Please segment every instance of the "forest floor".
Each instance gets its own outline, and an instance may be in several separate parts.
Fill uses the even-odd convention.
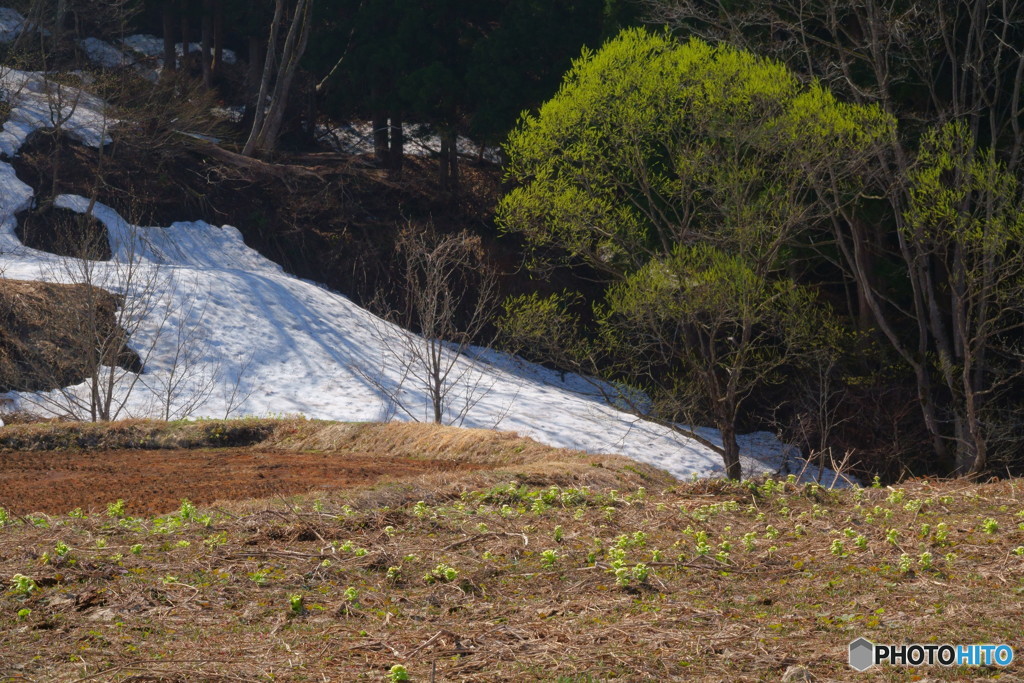
[[[79,510],[61,511],[42,472],[31,473],[39,497],[18,499],[5,481],[0,486],[0,680],[404,680],[440,681],[837,680],[862,679],[847,664],[848,644],[862,636],[875,643],[1007,644],[1021,652],[1024,575],[1024,490],[1018,480],[984,483],[922,481],[837,491],[786,481],[679,481],[625,458],[554,449],[508,434],[420,425],[344,424],[285,419],[177,423],[135,422],[105,426],[58,423],[13,425],[0,429],[0,472],[10,477],[12,463],[38,461],[41,468],[133,449],[135,462],[111,463]],[[276,490],[250,489],[255,498],[229,501],[234,489],[215,478],[216,457],[248,459],[250,483],[262,457],[290,470],[289,457],[303,465],[287,483],[268,475]],[[881,680],[1021,680],[1021,664],[1005,667],[879,666],[868,673]],[[191,500],[153,504],[142,480],[164,477],[170,466],[151,466],[163,456],[204,484],[162,492]],[[118,467],[138,472],[127,489],[108,476]],[[225,494],[206,504],[214,488]]]

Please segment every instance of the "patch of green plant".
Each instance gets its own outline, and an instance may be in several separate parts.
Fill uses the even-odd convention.
[[[426,583],[431,584],[437,582],[452,582],[456,580],[458,576],[458,570],[445,563],[439,563],[431,570],[424,574],[423,579]]]

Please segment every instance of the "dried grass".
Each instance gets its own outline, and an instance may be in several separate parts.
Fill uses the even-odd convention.
[[[18,519],[0,528],[0,575],[7,583],[16,572],[34,577],[40,588],[25,597],[10,590],[0,597],[0,674],[39,680],[383,680],[391,665],[404,664],[417,681],[779,680],[788,667],[799,664],[821,680],[861,680],[846,666],[846,645],[860,635],[877,642],[1006,642],[1021,648],[1019,618],[1024,562],[1013,550],[1023,544],[1021,484],[912,483],[898,489],[833,492],[790,484],[746,486],[711,481],[635,490],[640,477],[614,459],[563,453],[561,461],[540,451],[513,468],[454,476],[438,474],[365,489],[210,506],[208,527],[195,517],[168,531],[168,518],[121,522],[105,516]],[[331,443],[388,444],[403,456],[426,448],[437,459],[436,439],[421,440],[414,427],[394,433],[374,426],[334,432]],[[884,680],[1015,678],[1017,665],[1008,670],[884,668],[873,673]],[[617,586],[609,548],[625,542],[625,566],[647,563],[649,577]],[[441,562],[456,569],[454,581],[424,581]],[[557,477],[559,482],[591,482],[589,491],[548,488]],[[473,448],[471,441],[439,431],[450,447]],[[703,556],[696,549],[697,533],[705,533],[713,549]],[[732,542],[727,561],[714,559],[723,539]],[[53,559],[58,541],[72,548],[64,559]],[[921,552],[933,553],[933,567],[920,564]],[[292,595],[302,595],[303,609],[291,610]],[[863,550],[845,530],[865,537]],[[947,524],[946,539],[938,540],[938,524]],[[885,540],[889,529],[897,529],[897,543]],[[903,553],[912,558],[908,569],[899,566]],[[984,530],[988,518],[998,525],[992,534]]]

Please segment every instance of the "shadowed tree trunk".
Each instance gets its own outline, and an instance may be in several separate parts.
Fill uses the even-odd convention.
[[[375,161],[379,167],[386,167],[389,165],[389,124],[387,116],[382,112],[376,112],[372,119],[372,129]]]
[[[203,0],[203,10],[201,22],[201,51],[200,55],[201,71],[204,85],[208,88],[212,87],[212,71],[211,58],[213,38],[213,0]]]
[[[392,177],[396,177],[400,176],[403,168],[404,158],[404,134],[402,118],[400,113],[397,110],[392,112],[390,119],[390,138],[389,161],[388,167]]]
[[[246,78],[246,83],[247,103],[254,105],[259,91],[261,78],[261,71],[260,66],[263,61],[263,55],[260,38],[257,36],[253,35],[248,37],[248,66]]]
[[[222,0],[214,0],[213,50],[212,64],[211,68],[213,77],[219,76],[222,68],[224,45],[224,8]]]
[[[311,27],[312,0],[298,0],[293,13],[290,27],[278,61],[277,56],[277,40],[285,9],[283,0],[277,0],[264,67],[253,128],[243,150],[243,155],[252,156],[257,153],[267,153],[275,148],[292,84],[299,62],[306,48]],[[274,84],[272,92],[269,85],[273,78]]]
[[[181,18],[181,36],[182,52],[180,65],[182,70],[187,73],[190,69],[190,35],[188,17],[188,13],[183,11]]]
[[[175,2],[168,1],[163,4],[162,9],[163,39],[163,76],[169,76],[177,70],[177,60],[175,48],[174,15]]]

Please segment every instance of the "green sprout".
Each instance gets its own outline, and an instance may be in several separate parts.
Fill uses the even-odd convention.
[[[933,565],[933,556],[931,552],[926,551],[921,553],[918,559],[918,562],[922,569],[927,570],[931,569]]]
[[[387,676],[389,683],[397,683],[410,680],[410,677],[406,667],[400,664],[396,664],[391,667]]]
[[[196,516],[197,510],[194,504],[186,498],[181,500],[178,516],[183,520],[191,519]]]
[[[15,592],[23,595],[27,595],[38,589],[38,586],[32,578],[19,573],[12,576],[12,588]]]
[[[458,571],[452,567],[444,563],[439,563],[435,568],[424,574],[423,579],[426,583],[431,584],[437,582],[452,582],[458,577]]]

